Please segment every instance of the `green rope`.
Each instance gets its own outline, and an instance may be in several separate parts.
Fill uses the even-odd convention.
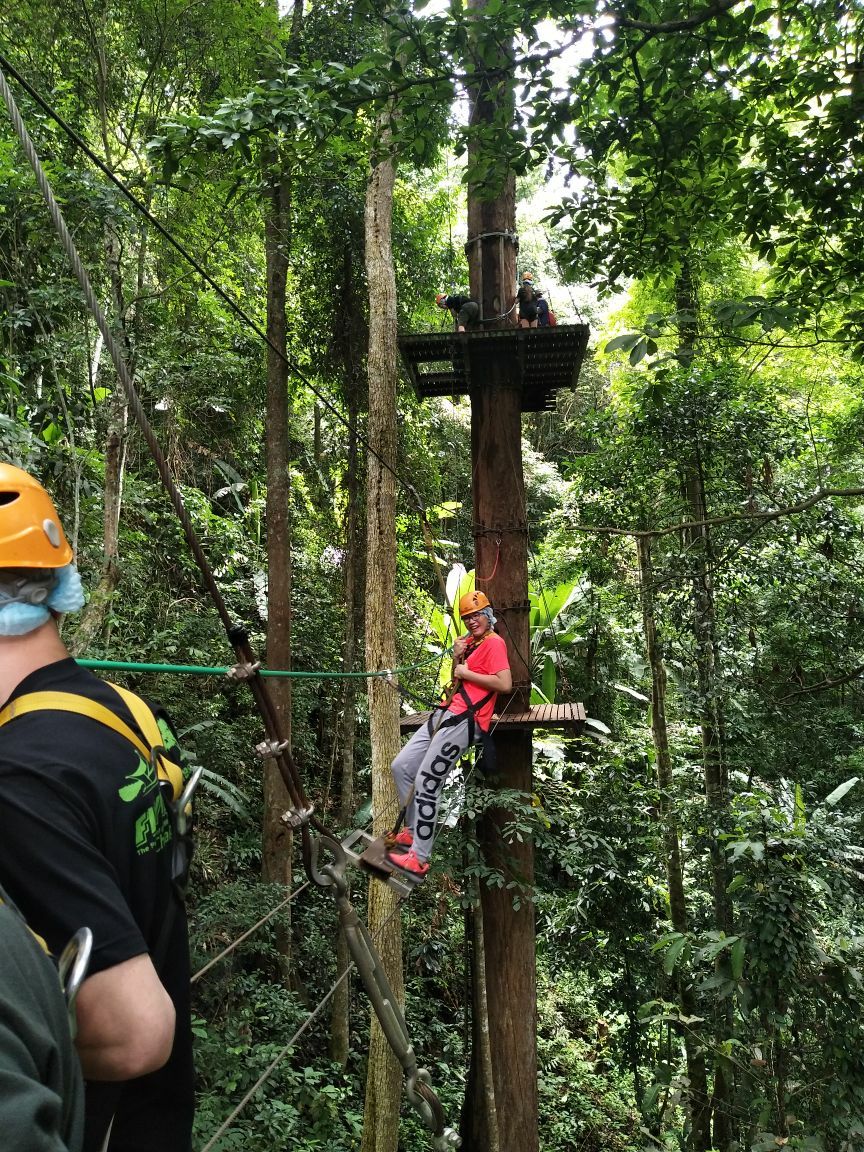
[[[208,666],[149,663],[87,659],[76,659],[78,666],[95,670],[106,670],[153,673],[171,673],[181,675],[227,675],[230,670],[228,666]],[[395,675],[415,671],[440,660],[439,654],[419,663],[390,670],[351,672],[313,671],[290,671],[259,668],[259,675],[264,676],[293,678],[328,679],[371,678],[381,676]]]

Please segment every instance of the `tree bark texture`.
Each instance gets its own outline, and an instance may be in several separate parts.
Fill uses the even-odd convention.
[[[366,265],[369,296],[369,340],[368,363],[369,393],[367,499],[366,620],[366,662],[369,670],[395,666],[396,516],[396,487],[394,474],[381,462],[396,466],[396,393],[398,374],[395,277],[391,243],[393,189],[395,182],[395,160],[390,156],[377,162],[368,180],[365,215]],[[372,1022],[361,1152],[397,1152],[402,1072],[375,1017]],[[382,834],[393,822],[398,802],[389,766],[399,749],[398,697],[381,678],[369,678],[368,691],[372,753],[372,792],[376,834]],[[404,1002],[401,926],[396,910],[396,895],[385,885],[372,883],[369,889],[368,924],[399,1004]]]
[[[499,709],[523,711],[530,701],[530,653],[527,566],[527,531],[521,449],[521,397],[511,355],[485,358],[486,375],[472,392],[473,498],[477,586],[486,592],[495,609],[498,630],[507,643],[514,685],[513,694],[499,699]],[[534,910],[530,899],[523,899],[519,908],[513,909],[513,891],[483,886],[481,894],[486,960],[485,970],[495,1097],[498,1108],[499,1152],[534,1152],[538,1147],[538,1109],[536,1063],[536,983]],[[489,812],[479,823],[480,843],[487,863],[528,888],[533,884],[534,848],[530,839],[507,844],[502,831],[510,815],[501,809]],[[498,760],[495,784],[529,794],[532,790],[532,740],[530,732],[500,732],[495,736]],[[473,1109],[485,1108],[487,1100],[477,1081]],[[489,1152],[490,1124],[482,1124],[487,1139],[477,1147]]]
[[[510,310],[515,299],[517,276],[516,260],[518,247],[515,230],[515,174],[508,170],[501,174],[500,183],[490,188],[486,180],[481,184],[469,184],[468,207],[468,240],[466,246],[469,268],[470,296],[480,303],[485,331],[517,325],[516,310]],[[482,75],[468,93],[471,104],[471,125],[490,125],[497,119],[512,120],[513,98],[513,48],[497,32],[478,20],[473,29],[474,60],[489,63],[489,75]],[[486,139],[471,134],[468,139],[468,168],[478,157],[485,158],[489,145]],[[487,0],[468,0],[468,10],[480,17],[486,8]]]
[[[471,430],[476,585],[489,596],[498,619],[498,630],[507,643],[514,685],[512,696],[499,700],[499,710],[525,710],[531,698],[528,585],[528,544],[521,441],[521,385],[515,353],[511,351],[475,361]],[[533,904],[525,898],[518,909],[513,908],[513,891],[482,886],[481,897],[486,959],[485,971],[493,1078],[500,1152],[536,1152],[538,1145],[535,931]],[[469,94],[472,102],[471,125],[485,130],[469,140],[468,249],[471,295],[480,302],[486,329],[505,328],[518,322],[510,308],[516,291],[515,178],[506,168],[481,184],[470,178],[471,160],[490,161],[487,132],[513,123],[513,48],[484,17],[487,0],[467,0],[473,20],[474,58],[488,67]],[[533,883],[534,855],[533,842],[506,843],[502,831],[509,815],[501,809],[488,812],[479,825],[479,839],[486,863],[528,887]],[[532,789],[532,734],[516,732],[496,735],[499,786],[529,794]],[[474,1133],[482,1133],[477,1152],[490,1152],[494,1125],[476,1115],[490,1106],[480,1077],[475,1077],[465,1111]]]

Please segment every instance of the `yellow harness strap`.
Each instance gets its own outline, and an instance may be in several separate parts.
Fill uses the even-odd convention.
[[[153,754],[153,750],[163,748],[163,739],[156,720],[150,708],[136,694],[112,684],[111,686],[124,701],[145,738],[146,744],[131,727],[105,706],[84,696],[73,693],[46,691],[29,693],[11,702],[0,714],[0,727],[23,715],[40,710],[62,711],[86,716],[115,731],[134,746],[145,762],[155,761],[158,780],[171,784],[174,801],[178,800],[183,790],[183,775],[180,767],[161,753]]]

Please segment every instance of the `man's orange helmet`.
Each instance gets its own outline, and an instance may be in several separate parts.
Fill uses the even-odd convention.
[[[26,472],[10,464],[0,463],[0,568],[59,568],[71,564],[73,557],[72,550],[65,537],[56,508],[43,486]]]
[[[446,293],[440,293],[436,295],[436,303],[439,307],[444,308],[446,307],[447,295]]]
[[[460,616],[462,619],[491,606],[490,602],[484,592],[475,590],[461,597],[459,607]]]

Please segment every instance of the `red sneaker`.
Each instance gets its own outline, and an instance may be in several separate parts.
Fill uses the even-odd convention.
[[[424,879],[429,870],[429,863],[418,858],[413,848],[404,854],[388,853],[387,857],[390,862],[416,879]]]
[[[413,835],[410,830],[403,828],[397,835],[386,837],[387,846],[389,851],[404,852],[410,850],[413,845]]]

